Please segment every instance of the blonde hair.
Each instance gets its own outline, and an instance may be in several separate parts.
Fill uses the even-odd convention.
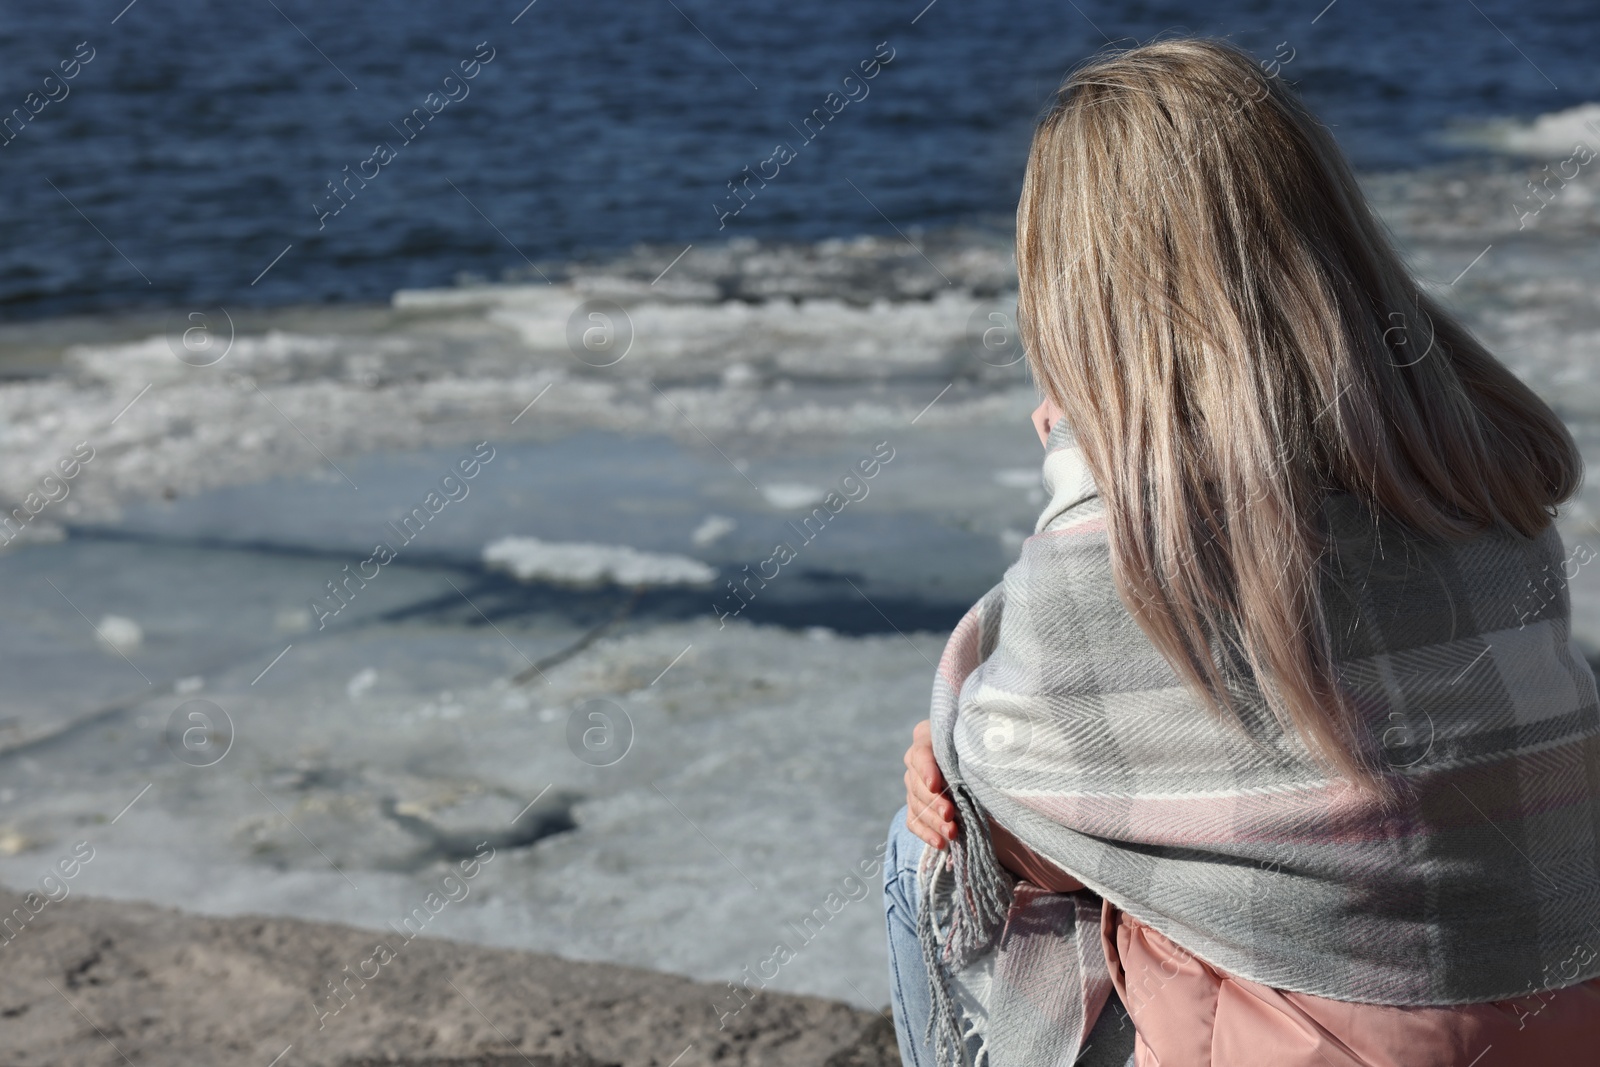
[[[1355,711],[1337,681],[1320,588],[1321,504],[1327,491],[1343,491],[1422,537],[1457,540],[1496,526],[1531,537],[1545,528],[1581,479],[1581,458],[1560,419],[1410,277],[1331,136],[1287,87],[1229,42],[1189,38],[1163,41],[1092,59],[1068,78],[1034,136],[1018,212],[1019,319],[1031,371],[1074,432],[1106,506],[1113,569],[1119,594],[1154,645],[1215,712],[1238,710],[1212,640],[1247,663],[1271,711],[1325,767],[1382,796],[1393,788],[1361,743]]]

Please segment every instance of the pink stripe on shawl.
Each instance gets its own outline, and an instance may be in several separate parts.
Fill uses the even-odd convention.
[[[974,671],[980,662],[981,630],[981,601],[965,613],[954,629],[944,648],[937,673],[954,690],[958,692],[964,679]]]
[[[1413,836],[1428,837],[1445,829],[1497,821],[1591,803],[1593,791],[1586,774],[1600,740],[1592,737],[1518,758],[1515,774],[1503,762],[1448,771],[1462,791],[1451,789],[1439,795],[1459,801],[1447,809],[1433,805],[1426,823],[1413,818],[1404,804],[1388,813],[1343,781],[1281,791],[1210,797],[1136,798],[1083,795],[1018,797],[1020,802],[1050,819],[1081,832],[1149,843],[1193,847],[1212,845],[1273,842],[1323,845],[1372,842]],[[1486,801],[1498,786],[1502,800]]]

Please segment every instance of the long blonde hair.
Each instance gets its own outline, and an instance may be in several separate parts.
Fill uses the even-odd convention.
[[[1248,664],[1270,709],[1324,766],[1360,787],[1388,797],[1392,785],[1362,744],[1353,706],[1337,683],[1318,574],[1324,546],[1318,515],[1325,492],[1342,490],[1422,537],[1457,540],[1496,526],[1530,537],[1544,529],[1581,479],[1581,457],[1560,419],[1410,277],[1330,134],[1282,82],[1229,42],[1190,38],[1163,41],[1092,59],[1069,76],[1034,136],[1018,212],[1019,322],[1034,379],[1065,414],[1107,507],[1113,569],[1120,597],[1158,649],[1215,713],[1238,710],[1213,640]]]

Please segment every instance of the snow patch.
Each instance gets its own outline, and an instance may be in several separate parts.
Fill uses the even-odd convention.
[[[112,651],[125,654],[142,644],[142,629],[135,621],[125,617],[109,614],[102,617],[96,627],[98,638],[103,645]]]
[[[373,687],[377,679],[377,672],[374,668],[366,667],[350,678],[346,685],[347,697],[353,701],[357,700],[364,694]]]
[[[582,587],[595,586],[610,582],[621,585],[707,585],[716,578],[716,571],[699,560],[675,554],[642,552],[631,547],[583,543],[554,543],[529,537],[507,536],[484,547],[482,558],[493,569],[506,570],[522,581],[540,580]]]
[[[1508,119],[1490,120],[1451,132],[1445,139],[1453,142],[1475,146],[1506,154],[1546,159],[1567,158],[1579,142],[1594,146],[1600,143],[1600,103],[1584,103],[1569,109],[1540,115],[1530,122]]]
[[[713,514],[707,516],[692,533],[691,540],[695,546],[703,548],[715,543],[733,530],[737,525],[734,520],[725,516]]]
[[[787,510],[807,507],[821,501],[826,491],[814,486],[798,483],[772,483],[761,489],[762,495],[770,505],[777,508]]]

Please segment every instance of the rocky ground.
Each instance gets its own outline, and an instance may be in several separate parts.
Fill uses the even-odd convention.
[[[158,1067],[218,1067],[227,1063],[277,1067],[603,1067],[734,1067],[887,1067],[900,1063],[888,1017],[818,998],[764,992],[718,1028],[726,988],[648,971],[418,937],[414,942],[336,925],[266,917],[205,918],[153,906],[70,897],[33,913],[9,890],[0,899],[10,920],[0,952],[0,1059],[6,1067],[99,1067],[116,1064]],[[380,939],[392,944],[396,956],[382,966],[366,965]],[[331,1000],[327,983],[341,977],[348,1000]],[[376,974],[369,982],[348,976],[358,970]]]

